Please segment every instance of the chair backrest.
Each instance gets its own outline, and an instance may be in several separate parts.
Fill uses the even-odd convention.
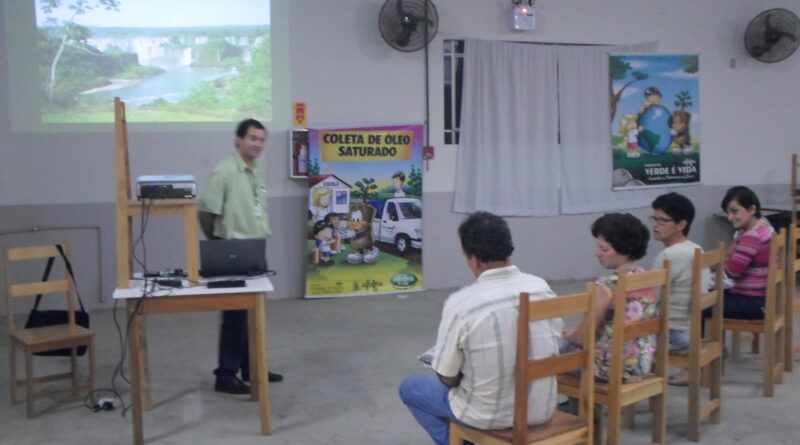
[[[609,372],[609,393],[618,395],[623,381],[624,343],[630,340],[655,335],[657,339],[655,359],[655,374],[665,378],[666,370],[668,347],[667,329],[669,316],[669,297],[671,288],[669,274],[670,262],[666,260],[662,269],[633,273],[627,273],[623,266],[617,270],[617,284],[613,295],[614,315],[612,328],[613,334],[611,356],[611,362]],[[630,293],[652,288],[658,297],[659,312],[657,316],[647,319],[625,323],[626,308]]]
[[[772,322],[782,319],[785,315],[786,307],[785,275],[786,271],[786,229],[782,228],[778,233],[773,235],[770,242],[770,247],[768,267],[768,273],[765,306],[765,322],[769,324],[771,318]]]
[[[795,221],[789,226],[788,241],[788,249],[787,280],[786,284],[787,290],[787,298],[796,298],[796,275],[800,270],[800,258],[798,258],[798,242],[800,242],[800,225],[799,227]],[[798,306],[793,309],[797,310]]]
[[[800,165],[797,154],[792,154],[791,173],[791,204],[790,223],[788,235],[789,240],[788,245],[788,272],[792,275],[788,277],[787,286],[789,289],[790,295],[794,296],[796,278],[794,274],[800,271],[800,259],[798,259],[798,241],[800,241],[800,223],[796,214],[800,211],[800,190],[798,190],[798,171],[800,171]]]
[[[724,266],[726,257],[725,246],[724,242],[719,242],[717,249],[705,253],[700,249],[695,249],[692,273],[692,286],[690,314],[690,354],[699,353],[701,339],[717,342],[722,342],[722,328],[724,291],[723,282]],[[703,270],[712,269],[714,276],[714,288],[706,292],[707,282],[704,282]],[[713,306],[711,321],[707,323],[704,333],[701,337],[702,325],[702,311]]]
[[[516,361],[513,436],[514,444],[526,444],[529,388],[532,381],[538,379],[581,369],[581,402],[578,415],[587,422],[588,437],[592,437],[593,417],[595,321],[594,294],[594,283],[588,283],[585,292],[541,300],[531,301],[528,293],[520,293]],[[529,359],[529,331],[531,322],[571,315],[582,315],[588,323],[587,334],[582,348],[577,351],[536,360]]]
[[[41,260],[53,257],[57,261],[63,261],[56,245],[42,245],[38,246],[5,248],[4,253],[4,262],[6,293],[6,312],[10,331],[16,331],[14,319],[14,300],[23,297],[31,297],[42,293],[42,298],[50,297],[54,294],[63,294],[66,298],[69,324],[75,324],[74,303],[75,299],[72,280],[66,272],[59,278],[55,278],[52,273],[47,281],[37,281],[16,283],[12,282],[15,266],[23,264],[29,267],[35,264],[30,260]],[[45,261],[38,261],[35,273],[40,274],[44,269]],[[65,256],[69,257],[69,245],[62,241],[61,245]]]

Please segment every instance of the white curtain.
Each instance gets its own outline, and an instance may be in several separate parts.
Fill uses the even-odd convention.
[[[469,212],[483,210],[506,216],[550,216],[558,214],[558,128],[557,67],[556,48],[552,46],[473,40],[466,40],[465,47],[461,123],[462,132],[458,155],[454,207],[455,212]]]
[[[634,45],[609,47],[558,47],[559,81],[558,88],[559,100],[561,171],[561,213],[568,214],[610,211],[649,206],[656,196],[663,193],[663,189],[652,189],[612,191],[612,174],[610,96],[609,53],[640,52],[656,52],[657,42]]]
[[[652,52],[657,51],[657,42],[623,46],[556,46],[475,40],[465,40],[461,125],[461,142],[458,153],[454,207],[455,212],[489,211],[505,216],[546,216],[621,210],[648,206],[663,189],[612,191],[609,53]]]

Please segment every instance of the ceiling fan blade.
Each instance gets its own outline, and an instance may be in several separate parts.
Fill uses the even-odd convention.
[[[796,36],[792,33],[784,31],[777,31],[777,34],[782,38],[786,38],[792,41],[793,42],[797,42],[797,36]]]
[[[409,44],[411,36],[413,32],[413,28],[408,27],[404,27],[403,33],[399,35],[395,42],[399,47],[405,47]]]
[[[766,53],[770,50],[770,45],[763,45],[761,46],[755,46],[751,48],[751,51],[754,56],[759,57]]]
[[[405,16],[406,15],[403,9],[403,1],[401,0],[397,0],[395,4],[397,9],[398,15],[400,17],[401,21]]]
[[[427,22],[429,26],[433,26],[435,25],[434,21],[430,18],[425,19],[427,18],[425,16],[411,15],[406,16],[414,22],[423,22],[427,21]]]

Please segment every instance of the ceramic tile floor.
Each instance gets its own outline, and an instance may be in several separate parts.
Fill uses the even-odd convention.
[[[272,436],[260,436],[257,405],[244,397],[215,393],[213,387],[219,317],[217,313],[154,315],[146,319],[154,409],[144,414],[145,441],[149,444],[224,444],[339,445],[366,444],[404,445],[432,443],[397,398],[397,385],[406,374],[431,372],[416,361],[416,356],[433,344],[441,306],[448,291],[430,291],[397,295],[345,299],[307,300],[271,300],[267,303],[270,369],[284,374],[286,381],[270,385],[273,429]],[[702,425],[702,444],[799,444],[800,431],[800,362],[795,362],[798,370],[786,376],[771,400],[761,397],[760,358],[746,353],[738,363],[727,362],[723,388],[723,423]],[[24,405],[10,405],[8,365],[0,365],[0,444],[121,444],[132,442],[130,415],[123,417],[120,409],[95,413],[84,407],[79,397],[38,401],[36,419],[26,419]],[[120,356],[119,342],[110,311],[97,311],[91,315],[98,348],[98,387],[109,387],[111,376]],[[670,387],[668,402],[668,443],[686,445],[686,389]],[[635,430],[623,430],[623,444],[649,443],[649,413],[640,413]],[[554,283],[552,288],[561,293],[579,290],[580,283]],[[8,358],[8,337],[0,335],[0,357]],[[119,378],[116,384],[126,402],[130,399],[127,385]],[[36,366],[46,367],[65,359],[37,359]],[[0,331],[7,330],[4,317]]]

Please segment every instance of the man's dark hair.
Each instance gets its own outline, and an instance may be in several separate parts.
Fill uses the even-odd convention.
[[[747,210],[754,205],[756,209],[755,215],[757,218],[761,218],[761,208],[759,199],[755,193],[752,190],[745,186],[734,186],[727,191],[726,194],[721,203],[722,210],[726,212],[730,202],[734,200]]]
[[[596,238],[601,236],[605,241],[609,243],[616,252],[635,260],[642,258],[646,254],[649,237],[649,231],[645,225],[636,217],[628,213],[608,213],[597,219],[591,226],[591,233]]]
[[[511,255],[514,249],[509,227],[504,219],[496,215],[486,212],[481,211],[470,214],[460,225],[458,231],[463,252],[467,256],[474,256],[483,263],[487,263],[499,261],[506,261]]]
[[[653,202],[651,207],[655,210],[661,210],[674,220],[676,224],[686,220],[686,226],[682,231],[684,236],[688,236],[695,214],[695,209],[693,203],[687,197],[674,192],[658,196]]]
[[[236,135],[240,138],[244,138],[248,131],[251,127],[263,130],[266,132],[266,128],[262,123],[257,120],[249,118],[240,122],[236,130]]]
[[[404,182],[406,178],[405,174],[401,171],[397,170],[391,177],[391,178],[395,178],[395,177],[399,178],[401,182]]]

